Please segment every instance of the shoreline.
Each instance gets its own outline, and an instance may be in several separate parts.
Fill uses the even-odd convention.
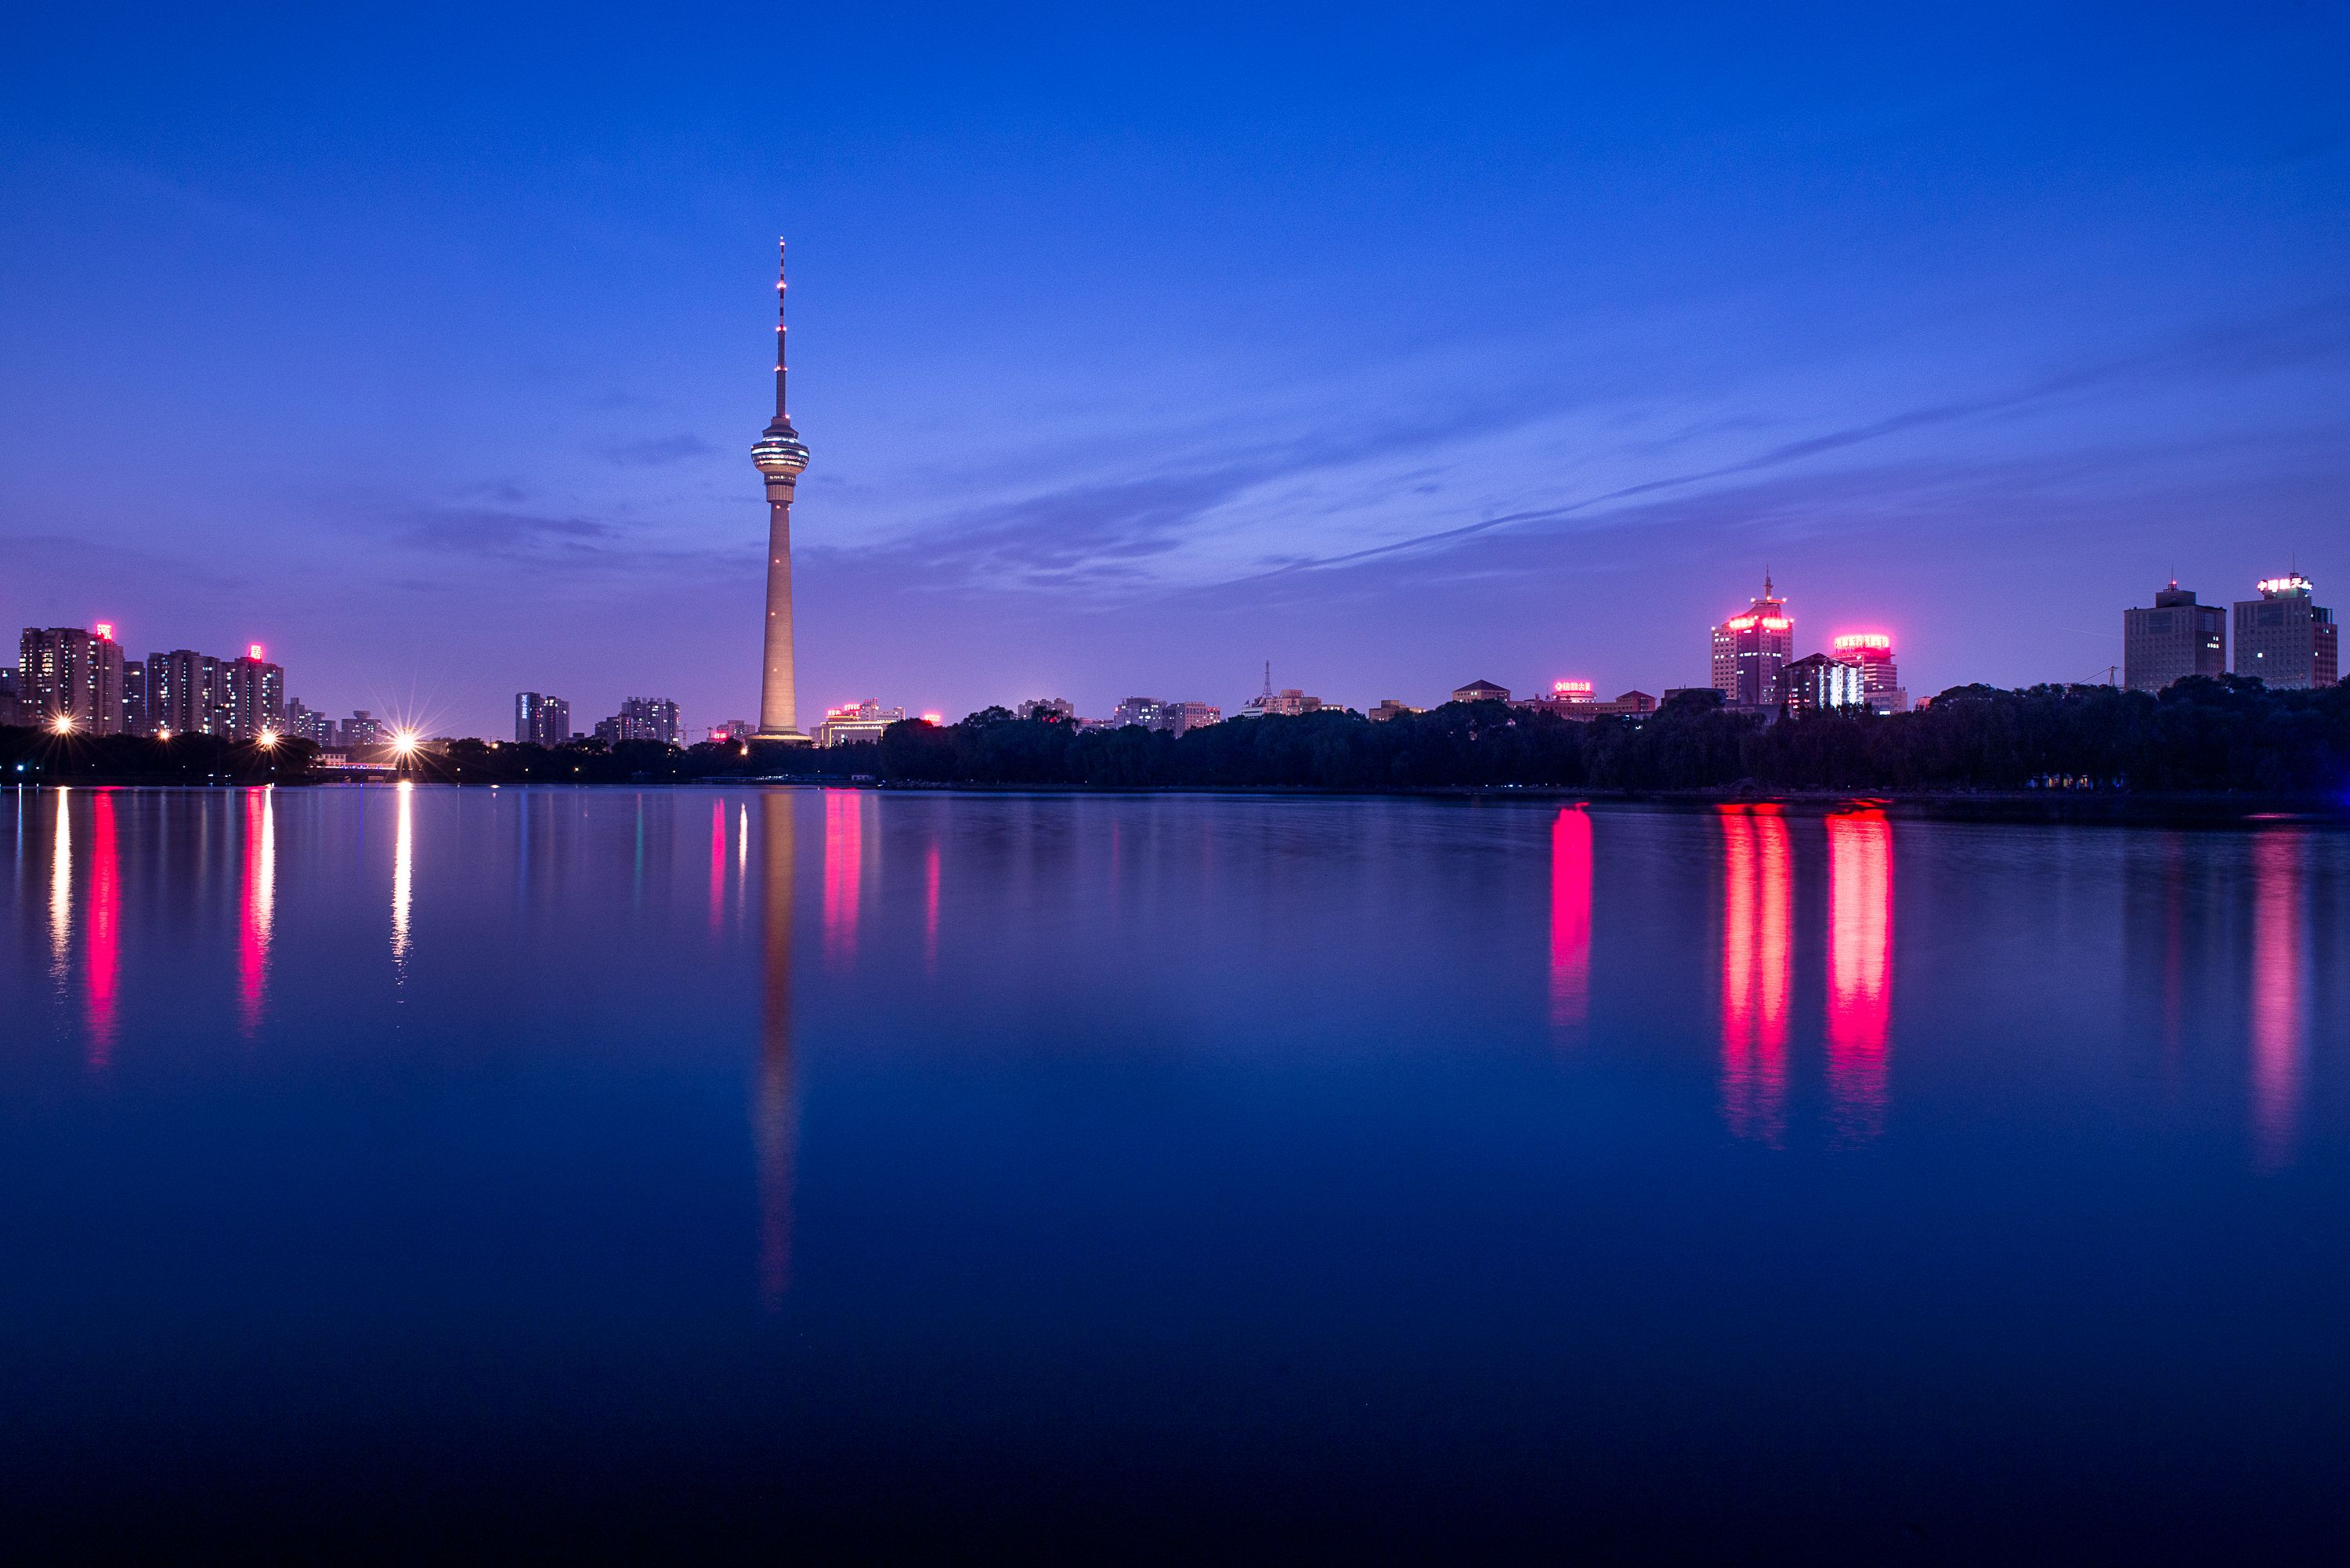
[[[186,782],[135,778],[87,778],[16,782],[18,792],[116,789],[224,792],[265,786],[295,790],[382,786],[401,782],[452,789],[682,790],[753,787],[846,788],[898,794],[1043,795],[1097,797],[1170,795],[1303,799],[1586,802],[1596,805],[1700,811],[1725,805],[1770,806],[1800,817],[1871,807],[1900,819],[2024,823],[2235,826],[2265,824],[2350,826],[2350,799],[2325,796],[2148,793],[2098,790],[1951,791],[1717,789],[1713,790],[1629,790],[1549,785],[1438,785],[1372,790],[1296,785],[1198,784],[1114,785],[876,780],[867,776],[713,775],[690,779],[471,782],[432,777]]]

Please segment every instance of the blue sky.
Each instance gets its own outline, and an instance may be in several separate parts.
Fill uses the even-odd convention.
[[[267,644],[314,706],[412,711],[448,730],[500,733],[518,688],[566,694],[583,723],[630,694],[675,696],[698,727],[754,707],[764,509],[746,447],[765,420],[774,239],[793,241],[794,414],[815,455],[796,508],[803,710],[867,696],[947,711],[1046,693],[1099,713],[1129,693],[1238,702],[1261,674],[1347,702],[1430,701],[1473,676],[1524,687],[1579,675],[1611,691],[1703,682],[1706,627],[1775,575],[1807,651],[1840,628],[1895,631],[1910,687],[2091,678],[2119,657],[2119,613],[2171,575],[2219,600],[2296,561],[2332,603],[2350,598],[2349,15],[2338,8],[1844,10],[1188,8],[1147,21],[1079,8],[618,11],[90,11],[5,23],[0,58],[0,611],[19,625],[116,621],[133,649]]]

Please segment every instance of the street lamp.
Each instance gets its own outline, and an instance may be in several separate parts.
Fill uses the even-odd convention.
[[[59,712],[52,719],[50,727],[55,734],[63,735],[71,733],[76,726],[73,715],[68,712]]]

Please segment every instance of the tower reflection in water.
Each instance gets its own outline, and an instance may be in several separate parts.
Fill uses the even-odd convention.
[[[2302,929],[2302,857],[2305,845],[2300,832],[2278,831],[2259,834],[2252,846],[2253,893],[2252,956],[2250,987],[2250,1078],[2253,1164],[2262,1171],[2279,1170],[2291,1161],[2296,1139],[2304,1068]]]
[[[798,1116],[793,1063],[793,961],[795,853],[792,793],[770,790],[760,796],[760,831],[764,848],[763,882],[761,1048],[753,1115],[760,1223],[758,1282],[761,1304],[768,1311],[779,1309],[788,1290]],[[827,837],[834,821],[832,794],[827,795]],[[831,913],[829,879],[827,903],[827,936]]]
[[[1733,1135],[1778,1146],[1784,1135],[1791,964],[1792,876],[1788,830],[1775,805],[1724,805],[1717,808],[1724,846],[1724,918],[1721,959],[1721,1078],[1724,1118]]]
[[[1829,815],[1825,823],[1828,872],[1828,911],[1826,1044],[1831,1108],[1840,1142],[1856,1143],[1877,1137],[1884,1128],[1890,1005],[1893,863],[1891,826],[1881,811],[1863,810]]]
[[[1549,973],[1550,1021],[1554,1027],[1565,1028],[1584,1023],[1587,1014],[1592,901],[1592,820],[1583,803],[1560,809],[1552,827],[1551,935]]]

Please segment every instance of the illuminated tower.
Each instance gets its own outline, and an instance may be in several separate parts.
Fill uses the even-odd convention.
[[[785,289],[779,243],[778,318],[775,355],[775,415],[752,449],[754,463],[764,476],[771,514],[762,687],[757,739],[803,744],[810,742],[796,724],[791,561],[790,511],[796,479],[808,463],[808,451],[787,417]]]
[[[1786,614],[1785,601],[1776,596],[1767,572],[1763,596],[1752,601],[1747,611],[1732,617],[1712,628],[1711,642],[1711,685],[1724,693],[1725,701],[1733,705],[1760,707],[1778,701],[1778,676],[1792,656],[1792,620]]]

